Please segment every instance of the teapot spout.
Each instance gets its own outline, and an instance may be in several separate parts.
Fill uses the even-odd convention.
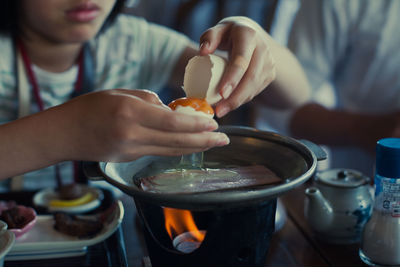
[[[312,229],[318,232],[324,232],[330,228],[333,220],[333,210],[331,204],[327,201],[318,188],[314,187],[310,187],[305,190],[305,194],[307,199],[305,207],[305,216]]]

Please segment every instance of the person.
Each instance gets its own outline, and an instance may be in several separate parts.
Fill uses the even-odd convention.
[[[216,115],[222,117],[259,94],[272,82],[270,94],[261,97],[267,102],[274,102],[273,97],[281,105],[298,105],[308,93],[308,83],[295,57],[285,48],[280,46],[254,21],[243,17],[227,17],[201,35],[199,47],[184,36],[167,28],[149,23],[138,17],[121,14],[124,0],[10,0],[3,1],[0,13],[0,122],[0,139],[3,143],[0,147],[0,179],[26,173],[25,177],[34,179],[35,183],[47,176],[54,176],[54,169],[48,166],[55,165],[62,176],[71,174],[71,166],[65,162],[72,160],[97,161],[130,161],[145,155],[159,155],[170,156],[196,152],[228,144],[229,140],[225,134],[215,131],[218,125],[215,120],[173,112],[162,103],[157,95],[162,85],[168,83],[178,87],[182,84],[184,69],[188,60],[197,54],[204,55],[225,50],[229,58],[227,69],[220,83],[222,99],[215,107]],[[293,71],[295,78],[286,78]]]
[[[400,38],[397,32],[400,19],[396,14],[400,9],[400,1],[360,0],[349,1],[337,0],[303,0],[290,33],[288,46],[298,58],[305,70],[312,89],[312,94],[308,103],[288,113],[287,128],[292,136],[306,139],[329,146],[330,168],[348,168],[358,170],[369,176],[373,176],[375,144],[382,137],[399,137],[400,79],[398,73],[400,58],[396,52],[400,43]]]

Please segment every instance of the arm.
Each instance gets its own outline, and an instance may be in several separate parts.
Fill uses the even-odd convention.
[[[227,69],[221,82],[221,94],[225,98],[216,106],[217,114],[219,117],[249,101],[262,92],[274,80],[270,96],[266,90],[261,99],[268,103],[280,107],[284,107],[297,105],[307,99],[310,91],[305,75],[296,59],[286,48],[282,47],[271,38],[257,23],[250,19],[245,17],[231,17],[222,20],[214,27],[205,32],[201,38],[200,54],[212,53],[217,48],[224,50],[228,48],[229,58]],[[292,73],[296,73],[294,77]]]
[[[309,100],[311,93],[311,88],[305,73],[302,67],[297,59],[289,49],[280,45],[268,35],[271,53],[273,54],[276,60],[276,78],[260,96],[261,103],[265,104],[273,108],[284,109],[297,107]]]
[[[218,126],[214,120],[199,116],[192,116],[174,112],[164,106],[155,94],[144,90],[107,90],[83,95],[63,104],[38,113],[0,126],[0,139],[3,143],[0,147],[0,180],[5,178],[67,160],[108,161],[126,161],[133,160],[145,155],[179,155],[207,150],[212,147],[225,145],[230,142],[226,135],[222,133],[213,132]]]
[[[377,140],[386,137],[400,137],[400,131],[396,130],[400,128],[400,122],[399,118],[400,112],[378,115],[360,114],[337,110],[330,110],[318,104],[306,104],[295,112],[292,117],[289,127],[293,135],[298,138],[303,138],[321,144],[340,146],[358,146],[370,152],[374,151]]]
[[[228,52],[228,65],[220,84],[220,92],[223,98],[216,106],[216,113],[218,117],[222,117],[231,111],[248,102],[263,91],[271,83],[271,88],[264,93],[261,99],[269,104],[279,107],[297,106],[308,98],[310,91],[305,75],[296,59],[289,50],[279,45],[254,21],[245,17],[229,17],[221,21],[215,26],[207,30],[200,38],[200,52],[192,44],[185,50],[175,68],[173,79],[177,80],[183,76],[185,66],[188,60],[197,54],[204,55],[216,52],[217,53]]]

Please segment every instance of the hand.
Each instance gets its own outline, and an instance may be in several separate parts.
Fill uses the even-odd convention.
[[[395,112],[387,114],[366,114],[357,113],[341,110],[336,110],[328,109],[316,103],[309,103],[299,108],[294,112],[290,122],[290,126],[291,134],[297,138],[307,139],[316,143],[334,146],[357,146],[373,154],[378,140],[387,137],[400,137],[400,112]]]
[[[276,75],[275,62],[269,48],[272,42],[272,38],[254,21],[245,17],[230,17],[220,21],[217,25],[207,30],[200,38],[200,54],[204,55],[212,53],[217,49],[229,51],[229,59],[226,71],[219,85],[222,88],[220,92],[223,98],[216,106],[216,113],[219,118],[252,99],[263,90],[274,80]]]
[[[192,116],[172,111],[160,101],[157,95],[149,91],[143,90],[127,90],[117,89],[97,92],[81,96],[57,107],[59,118],[65,118],[62,126],[64,133],[62,140],[65,148],[62,153],[72,159],[99,161],[126,161],[133,160],[145,155],[179,155],[202,151],[215,146],[220,146],[228,144],[229,140],[224,133],[211,132],[219,126],[214,120],[198,116]]]
[[[374,115],[358,115],[358,122],[355,122],[355,125],[358,129],[358,136],[359,144],[368,151],[372,153],[375,153],[377,141],[383,138],[392,137],[400,138],[400,112],[391,112],[393,113]]]

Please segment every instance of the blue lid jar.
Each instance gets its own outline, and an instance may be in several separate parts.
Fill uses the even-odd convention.
[[[376,152],[376,174],[384,177],[393,178],[400,178],[400,138],[385,138],[377,141]]]

